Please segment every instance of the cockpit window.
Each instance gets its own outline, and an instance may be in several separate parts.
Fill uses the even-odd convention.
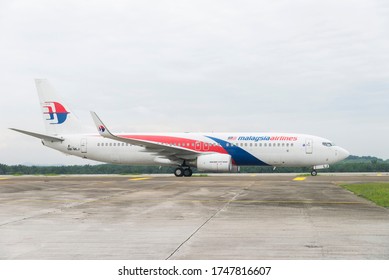
[[[327,147],[330,147],[334,145],[330,142],[322,142],[323,145]]]

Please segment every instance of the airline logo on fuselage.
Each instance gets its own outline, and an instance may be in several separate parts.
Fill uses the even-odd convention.
[[[261,141],[297,141],[298,138],[296,137],[282,136],[241,136],[237,137],[229,137],[228,139],[236,138],[232,140],[245,141],[252,141],[256,142]]]
[[[47,112],[42,113],[49,116],[46,120],[50,121],[54,121],[49,124],[61,124],[65,122],[69,113],[64,107],[63,105],[57,102],[45,102],[45,106],[42,107],[47,109]]]

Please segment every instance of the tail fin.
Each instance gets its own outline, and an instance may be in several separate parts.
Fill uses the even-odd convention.
[[[66,134],[79,133],[83,132],[81,124],[75,115],[70,111],[69,107],[60,100],[56,94],[54,89],[46,79],[36,79],[35,82],[40,101],[41,109],[42,110],[46,133],[50,135],[57,135]]]

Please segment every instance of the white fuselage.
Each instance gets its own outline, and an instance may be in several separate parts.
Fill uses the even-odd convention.
[[[85,134],[83,126],[64,102],[56,95],[55,91],[46,79],[36,79],[35,82],[40,101],[43,119],[45,126],[45,134],[12,128],[13,130],[42,140],[43,144],[64,153],[97,161],[117,164],[140,165],[176,166],[174,173],[177,177],[190,177],[192,173],[191,166],[201,171],[212,172],[233,172],[239,170],[239,166],[312,167],[312,175],[317,175],[316,169],[324,168],[347,157],[349,153],[344,149],[323,138],[311,135],[284,133],[170,133],[166,134],[144,133],[115,135],[111,132],[94,111],[90,113],[99,134]]]
[[[349,154],[346,150],[333,144],[327,139],[315,136],[302,134],[274,133],[172,133],[168,134],[120,134],[121,137],[134,139],[134,138],[164,146],[179,147],[204,154],[231,154],[232,163],[237,166],[274,166],[297,167],[310,166],[315,167],[326,166],[346,158]],[[61,135],[65,140],[61,142],[51,142],[43,139],[44,145],[68,154],[97,161],[119,164],[138,165],[170,165],[174,166],[181,163],[165,159],[143,147],[109,139],[96,134],[77,134],[73,135]]]

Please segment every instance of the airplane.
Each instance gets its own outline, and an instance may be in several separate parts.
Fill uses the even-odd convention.
[[[241,166],[303,167],[312,167],[311,175],[316,177],[318,169],[328,168],[330,164],[343,160],[349,156],[349,152],[343,148],[336,145],[330,140],[320,137],[306,134],[262,132],[242,133],[233,132],[229,133],[126,133],[116,134],[112,133],[95,112],[90,112],[99,133],[91,134],[86,133],[82,125],[66,104],[58,97],[54,89],[46,79],[36,79],[35,82],[39,98],[46,131],[44,134],[13,128],[9,129],[40,139],[43,145],[70,155],[107,163],[131,165],[175,166],[174,175],[178,177],[192,177],[192,167],[204,172],[238,172]]]

